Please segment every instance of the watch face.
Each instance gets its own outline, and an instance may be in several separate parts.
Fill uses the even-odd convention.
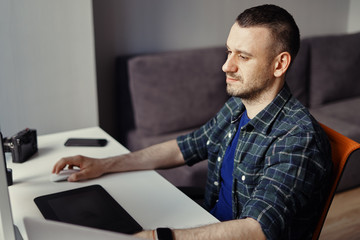
[[[160,240],[173,240],[172,230],[169,228],[157,228],[156,231],[157,235],[157,239]]]

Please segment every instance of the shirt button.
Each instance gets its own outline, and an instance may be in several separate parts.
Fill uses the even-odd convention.
[[[232,135],[231,131],[229,134],[228,132],[228,136],[230,139]]]
[[[214,184],[216,186],[220,185],[219,184],[219,182],[215,181]]]
[[[210,140],[209,139],[206,143],[206,145],[209,145],[210,144]]]
[[[219,163],[221,161],[221,157],[218,157],[217,160]]]
[[[243,182],[246,178],[245,175],[244,175],[241,177],[241,178]]]

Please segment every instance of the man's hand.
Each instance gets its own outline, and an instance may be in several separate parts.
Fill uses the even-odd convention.
[[[97,159],[78,155],[76,156],[63,158],[58,161],[54,166],[52,172],[57,174],[67,166],[68,166],[69,170],[76,166],[80,168],[80,171],[69,176],[68,181],[72,182],[89,179],[95,178],[99,177],[105,173],[106,173],[105,168],[104,169],[106,159]]]
[[[154,169],[165,168],[169,168],[184,165],[185,162],[175,139],[167,142],[161,143],[136,152],[112,157],[99,159],[82,156],[81,155],[63,158],[56,163],[52,171],[54,173],[58,173],[67,166],[71,169],[76,166],[80,168],[80,171],[71,175],[68,179],[68,181],[75,181],[96,178],[106,173],[113,172],[123,172]]]

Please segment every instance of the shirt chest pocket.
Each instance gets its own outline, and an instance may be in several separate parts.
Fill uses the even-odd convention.
[[[234,170],[234,175],[236,183],[236,191],[238,191],[245,195],[250,196],[252,193],[255,187],[258,185],[261,178],[263,176],[264,166],[263,164],[257,162],[255,159],[247,157],[246,160],[241,161],[236,167]]]
[[[220,147],[216,144],[209,144],[208,147],[207,151],[208,153],[208,159],[212,160],[213,162],[216,159],[219,153],[219,151]]]

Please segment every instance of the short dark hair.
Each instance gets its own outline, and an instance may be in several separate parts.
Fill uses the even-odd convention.
[[[300,36],[299,29],[292,15],[282,8],[278,6],[270,4],[262,5],[247,9],[237,17],[236,21],[240,27],[248,27],[261,26],[269,28],[273,36],[274,40],[278,42],[280,46],[275,50],[280,51],[275,54],[286,51],[290,53],[293,62],[298,52],[300,45]]]

